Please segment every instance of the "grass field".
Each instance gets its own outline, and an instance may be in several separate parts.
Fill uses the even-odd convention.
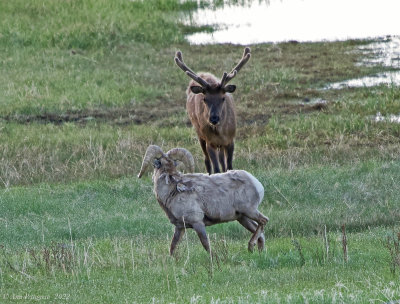
[[[195,234],[189,231],[178,247],[175,258],[167,254],[174,229],[154,198],[150,174],[139,181],[136,176],[148,144],[157,144],[166,150],[179,146],[190,150],[196,159],[196,172],[205,172],[200,146],[185,111],[185,90],[189,80],[173,62],[175,51],[181,50],[187,64],[195,70],[210,71],[220,76],[224,70],[230,70],[241,56],[244,47],[235,45],[211,45],[191,46],[185,40],[185,34],[213,29],[183,24],[183,18],[198,6],[197,1],[159,0],[133,1],[117,0],[27,1],[0,1],[0,303],[368,303],[394,303],[400,299],[400,123],[373,121],[378,112],[385,116],[400,113],[400,88],[394,85],[336,90],[323,88],[329,83],[389,70],[385,65],[366,66],[357,64],[367,55],[357,49],[373,41],[357,40],[337,42],[260,44],[251,46],[252,58],[232,83],[238,86],[235,94],[238,123],[234,167],[252,172],[265,187],[265,198],[259,209],[271,219],[266,228],[266,252],[251,254],[247,252],[248,233],[236,222],[206,228],[217,258],[211,259],[202,248]],[[222,1],[201,1],[200,6],[223,5]],[[311,102],[318,99],[326,100],[321,104]]]

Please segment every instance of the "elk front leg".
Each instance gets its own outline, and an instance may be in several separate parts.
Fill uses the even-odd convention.
[[[227,168],[228,170],[232,170],[233,168],[232,164],[233,160],[234,147],[234,143],[233,142],[229,145],[228,145],[226,149],[227,153]]]
[[[186,231],[182,228],[175,227],[175,230],[174,235],[171,242],[170,251],[170,255],[172,256],[177,245],[180,240],[184,234],[185,232]]]
[[[200,138],[199,139],[199,140],[203,153],[205,156],[205,164],[207,172],[211,175],[212,173],[211,168],[211,164],[209,155],[207,151],[207,148],[206,141]]]
[[[200,222],[193,224],[192,227],[196,232],[205,250],[209,253],[211,252],[208,238],[206,232],[204,223]]]
[[[225,157],[226,153],[226,149],[225,147],[221,147],[218,153],[219,159],[219,161],[221,165],[222,172],[226,172],[226,155]]]
[[[217,153],[216,149],[208,144],[207,145],[207,150],[208,154],[210,157],[213,165],[214,173],[220,173],[218,157],[217,158]]]

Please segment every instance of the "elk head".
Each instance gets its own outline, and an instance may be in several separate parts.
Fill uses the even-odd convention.
[[[218,125],[221,117],[222,106],[224,103],[226,93],[233,93],[236,89],[236,85],[228,85],[228,82],[234,78],[242,67],[247,63],[251,56],[250,52],[250,48],[246,47],[242,57],[238,64],[234,67],[230,73],[224,72],[220,82],[212,85],[192,71],[184,62],[180,51],[177,52],[175,58],[175,62],[186,74],[201,86],[194,85],[189,88],[195,94],[203,94],[204,96],[203,100],[208,110],[209,118],[209,123],[213,125]]]

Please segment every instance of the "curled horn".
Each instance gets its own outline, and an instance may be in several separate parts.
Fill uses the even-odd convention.
[[[174,148],[167,152],[167,155],[170,159],[182,161],[185,166],[187,170],[191,173],[193,173],[195,164],[194,163],[194,159],[191,153],[187,150],[183,148]]]
[[[151,161],[156,158],[160,158],[163,154],[163,153],[162,149],[158,146],[154,145],[150,145],[147,149],[144,157],[142,163],[141,169],[138,175],[138,178],[141,178],[148,166]]]

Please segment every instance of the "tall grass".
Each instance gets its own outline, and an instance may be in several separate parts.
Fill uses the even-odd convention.
[[[395,202],[397,189],[393,188],[393,195],[383,202],[376,201],[373,195],[364,192],[366,187],[372,192],[379,191],[380,181],[386,184],[400,171],[395,167],[386,174],[375,168],[368,184],[362,174],[370,164],[355,168],[358,178],[345,170],[340,170],[341,184],[330,187],[331,180],[338,177],[325,168],[313,169],[307,175],[295,170],[292,177],[284,172],[272,172],[260,179],[266,186],[267,198],[260,207],[270,218],[267,228],[266,252],[249,254],[246,247],[250,234],[237,223],[224,224],[206,228],[215,254],[212,262],[202,247],[196,234],[189,230],[177,249],[175,257],[168,256],[168,247],[173,234],[172,226],[154,198],[149,180],[123,179],[110,182],[95,182],[53,186],[45,184],[30,188],[16,187],[0,194],[0,289],[3,302],[13,302],[19,297],[41,297],[42,301],[64,301],[68,303],[106,303],[112,301],[161,302],[185,302],[208,303],[214,301],[223,301],[252,303],[268,301],[273,303],[306,301],[313,302],[365,302],[372,298],[382,301],[397,299],[400,295],[398,273],[392,269],[397,257],[396,245],[391,241],[393,233],[398,231],[398,214],[389,222],[385,215],[399,211]],[[348,224],[347,260],[344,259],[340,226],[344,222]],[[364,182],[364,187],[348,193],[346,187]],[[288,180],[289,185],[297,183],[297,188],[285,188],[281,180]],[[360,201],[351,199],[359,196],[366,196]],[[372,208],[373,202],[380,204],[380,208]],[[325,203],[317,203],[324,198],[329,200]],[[383,228],[388,224],[393,228]]]
[[[84,239],[90,237],[101,238],[112,236],[144,235],[164,240],[165,235],[161,231],[171,231],[172,227],[159,206],[152,191],[152,185],[149,178],[142,180],[133,177],[128,179],[118,179],[112,182],[106,181],[86,182],[56,186],[44,183],[32,188],[16,187],[5,190],[0,194],[0,237],[3,244],[11,247],[32,246],[44,243],[65,242],[70,238],[69,226],[74,228],[73,239]],[[251,170],[265,187],[265,198],[259,209],[271,219],[265,229],[268,238],[276,238],[288,236],[308,236],[321,234],[326,227],[330,231],[340,231],[344,223],[348,232],[359,232],[374,227],[390,227],[399,224],[400,210],[397,197],[400,190],[396,182],[399,178],[399,162],[380,162],[373,161],[334,168],[330,164],[290,170],[284,169],[273,169],[266,171],[262,168]],[[248,232],[235,222],[210,227],[208,231],[247,243]]]
[[[154,0],[140,1],[79,1],[45,1],[37,2],[15,1],[11,2],[3,1],[0,5],[2,34],[0,38],[0,44],[3,48],[24,47],[32,46],[42,48],[56,47],[62,49],[69,49],[74,48],[84,50],[94,48],[112,48],[124,43],[149,43],[159,45],[167,45],[174,42],[183,42],[184,26],[178,24],[174,19],[179,17],[179,11],[192,9],[198,6],[195,1],[184,1],[168,0],[158,1]]]

